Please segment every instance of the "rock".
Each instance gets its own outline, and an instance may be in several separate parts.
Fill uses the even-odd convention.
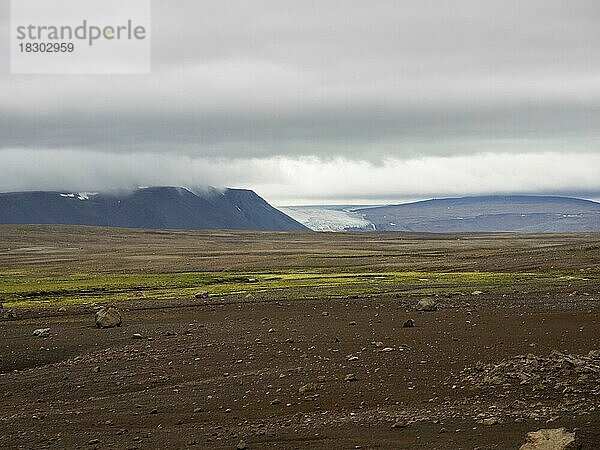
[[[93,439],[88,442],[88,445],[96,445],[101,443],[102,442],[98,439]]]
[[[351,373],[346,375],[344,381],[347,382],[353,382],[358,380],[356,376],[356,375]]]
[[[398,419],[392,426],[392,428],[400,428],[399,429],[407,427],[407,423],[404,421],[400,419]]]
[[[415,327],[416,325],[415,321],[412,319],[407,319],[403,324],[403,328],[406,328]]]
[[[42,337],[48,337],[50,332],[50,328],[42,328],[34,330],[33,335],[33,336]]]
[[[274,328],[270,328],[268,331],[268,333],[272,333],[276,331],[275,330]]]
[[[150,413],[150,414],[154,415],[158,414],[158,410],[159,409],[155,408],[151,410]]]
[[[489,418],[485,418],[480,422],[484,425],[489,426],[495,425],[500,423],[499,419],[495,418],[496,417],[493,417]]]
[[[143,339],[143,336],[142,335],[138,333],[134,333],[132,336],[133,339]]]
[[[380,352],[387,353],[387,352],[391,352],[395,350],[393,347],[386,347],[378,351]]]
[[[527,434],[526,443],[521,446],[519,450],[563,450],[580,448],[576,445],[575,433],[566,432],[565,428],[560,428],[556,429],[542,429]]]
[[[122,325],[122,318],[120,313],[118,309],[112,306],[102,308],[96,312],[95,319],[96,327],[101,328],[110,328]]]
[[[437,310],[437,306],[435,302],[432,298],[425,298],[418,301],[416,309],[418,311],[425,311],[430,312],[435,311]]]
[[[323,316],[329,316],[329,312],[325,311],[320,314]]]
[[[2,310],[2,312],[0,314],[0,318],[3,319],[16,319],[17,317],[13,310],[12,309],[8,309],[6,310]]]
[[[206,291],[198,291],[194,296],[194,298],[199,299],[205,299],[209,297],[209,293]]]
[[[478,290],[474,291],[473,290],[472,295],[481,295],[485,292]]]
[[[59,312],[65,312],[67,311],[66,307],[63,306],[59,308],[58,311]]]
[[[464,368],[461,372],[462,381],[479,387],[490,386],[522,386],[535,392],[541,389],[552,389],[563,393],[576,391],[593,395],[595,384],[589,381],[600,379],[600,356],[589,355],[575,355],[552,351],[548,357],[537,356],[533,354],[521,355],[488,364],[478,363],[473,367]]]
[[[299,388],[299,393],[305,394],[303,393],[313,392],[317,390],[318,389],[318,385],[314,383],[307,383]]]
[[[237,446],[237,450],[246,450],[249,448],[244,440],[240,440]]]

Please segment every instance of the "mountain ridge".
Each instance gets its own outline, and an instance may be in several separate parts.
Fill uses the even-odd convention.
[[[253,191],[245,189],[223,189],[209,188],[201,191],[193,192],[183,187],[167,186],[155,186],[136,189],[130,192],[110,193],[100,193],[57,191],[31,191],[0,193],[0,224],[58,224],[160,229],[219,229],[273,231],[308,231],[306,227],[272,206]]]
[[[430,199],[417,202],[355,209],[353,211],[361,215],[373,225],[363,231],[392,231],[443,232],[573,232],[600,231],[600,203],[588,200],[571,197],[534,195],[487,195]]]

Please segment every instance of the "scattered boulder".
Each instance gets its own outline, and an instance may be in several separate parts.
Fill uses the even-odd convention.
[[[110,328],[120,326],[122,325],[122,317],[118,309],[112,306],[102,308],[96,312],[95,319],[96,327],[101,328]]]
[[[538,356],[533,354],[519,355],[493,363],[486,364],[479,362],[473,367],[467,367],[461,371],[461,381],[482,388],[489,386],[520,386],[536,391],[547,389],[563,392],[575,390],[592,394],[600,379],[600,353],[593,350],[586,355],[576,355],[553,351],[546,357]]]
[[[6,310],[2,310],[0,313],[0,318],[9,320],[18,318],[12,309],[8,309]]]
[[[316,391],[318,389],[318,385],[314,383],[307,383],[299,388],[299,393],[301,393],[303,394]]]
[[[565,428],[559,428],[557,429],[542,429],[527,434],[526,443],[521,446],[519,450],[563,450],[581,448],[577,445],[574,432],[567,432]]]
[[[436,311],[437,309],[437,305],[435,301],[431,298],[425,298],[418,301],[416,309],[418,311],[424,311],[429,312]]]
[[[407,319],[403,324],[403,328],[408,328],[415,327],[416,325],[415,321],[412,319]]]
[[[407,422],[401,419],[398,419],[392,426],[392,428],[400,429],[405,428],[408,426]]]
[[[197,299],[206,299],[209,297],[209,293],[206,291],[199,291],[193,296]]]
[[[34,330],[33,335],[33,336],[40,337],[48,337],[50,333],[50,328],[42,328]]]
[[[480,423],[486,426],[492,426],[501,423],[499,419],[494,417],[489,417],[491,418],[486,418],[482,419]]]

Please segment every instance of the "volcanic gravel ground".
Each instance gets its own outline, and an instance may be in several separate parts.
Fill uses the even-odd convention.
[[[439,299],[437,312],[415,312],[417,299],[382,298],[264,302],[236,302],[167,308],[159,301],[135,310],[119,304],[125,322],[121,328],[95,329],[92,310],[70,309],[59,314],[34,311],[15,320],[0,322],[0,448],[236,448],[242,439],[248,448],[465,448],[518,448],[530,430],[564,427],[575,431],[584,448],[597,448],[600,444],[599,380],[596,349],[600,349],[598,301],[591,296],[498,297],[483,295]],[[49,337],[33,337],[34,329],[50,327]],[[409,317],[417,322],[414,328],[401,327]]]

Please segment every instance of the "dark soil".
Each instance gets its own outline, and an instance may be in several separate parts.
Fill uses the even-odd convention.
[[[0,448],[185,448],[235,448],[242,439],[249,448],[518,448],[528,432],[543,428],[573,428],[586,449],[598,448],[600,441],[600,398],[588,394],[598,386],[598,379],[592,374],[587,387],[567,393],[553,389],[538,392],[527,386],[471,384],[461,370],[525,354],[547,356],[554,350],[580,356],[600,347],[598,300],[592,296],[495,298],[489,295],[444,299],[436,312],[415,312],[416,299],[385,298],[237,303],[162,308],[158,302],[155,309],[123,310],[124,327],[103,330],[94,328],[93,313],[30,316],[0,324]],[[43,327],[52,329],[48,338],[33,337],[33,330]],[[401,327],[409,317],[417,322],[414,328]],[[479,422],[488,417],[501,422],[490,426]],[[357,381],[344,381],[348,374],[354,374]],[[132,338],[138,332],[144,339]]]
[[[369,298],[292,300],[288,298],[251,299],[240,297],[160,301],[140,299],[117,304],[125,320],[120,328],[95,329],[93,305],[16,309],[17,320],[0,320],[0,448],[236,448],[243,439],[248,448],[516,449],[524,442],[528,431],[564,427],[575,432],[584,449],[600,449],[600,370],[592,350],[600,350],[600,288],[597,275],[600,265],[600,234],[546,235],[477,234],[469,235],[270,233],[155,231],[49,226],[0,226],[0,270],[5,278],[12,274],[167,273],[190,271],[315,270],[375,272],[381,270],[526,272],[578,274],[578,282],[562,279],[552,284],[517,286],[511,294],[487,293],[439,298],[437,312],[415,312],[418,297],[374,296]],[[33,337],[34,329],[50,328],[49,337]],[[414,319],[416,327],[402,327],[409,318]]]

